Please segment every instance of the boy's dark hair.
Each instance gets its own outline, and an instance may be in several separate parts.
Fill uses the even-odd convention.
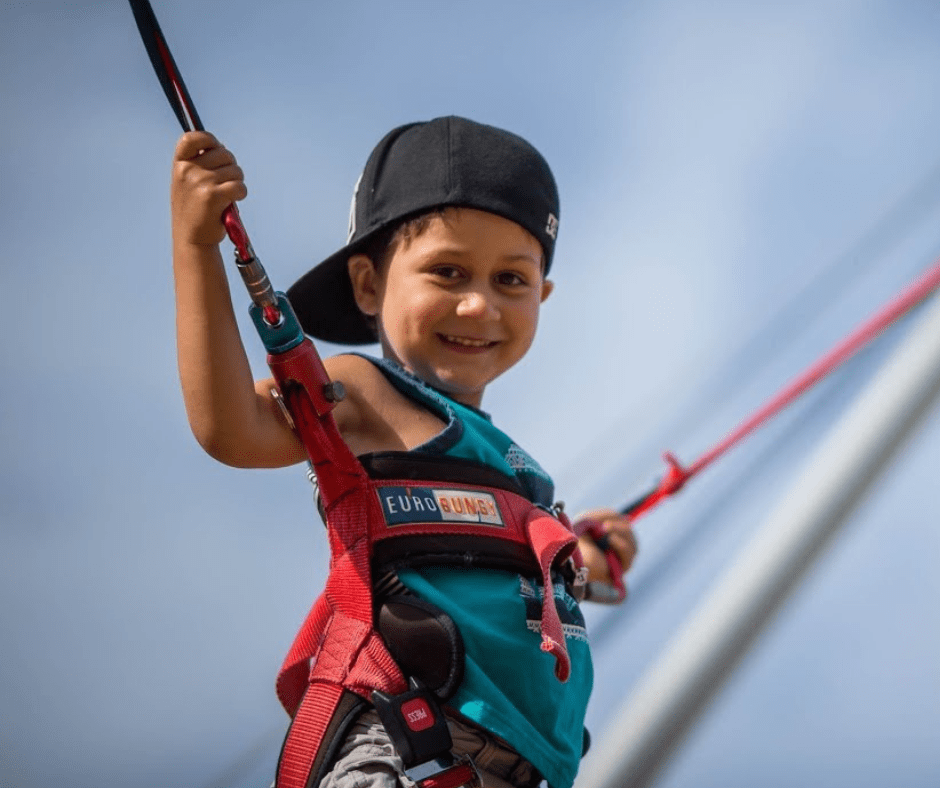
[[[389,262],[391,258],[401,245],[409,243],[423,233],[431,224],[436,217],[443,217],[448,209],[444,207],[440,207],[384,228],[378,232],[366,242],[359,253],[369,257],[377,271],[382,270]]]
[[[350,216],[350,230],[346,245],[299,279],[287,293],[303,329],[313,337],[342,344],[368,344],[376,341],[376,334],[355,304],[347,268],[348,258],[376,245],[384,255],[394,237],[394,231],[385,244],[379,244],[379,236],[391,227],[398,228],[414,217],[448,207],[469,207],[493,213],[515,222],[534,236],[542,246],[546,274],[551,264],[558,227],[559,209],[557,187],[547,162],[527,141],[507,131],[450,115],[427,122],[407,124],[391,131],[374,149],[356,186]]]
[[[375,267],[376,271],[381,271],[388,263],[394,254],[402,244],[408,244],[422,234],[431,224],[436,217],[445,219],[449,210],[458,210],[451,206],[442,206],[427,212],[382,229],[366,242],[359,252],[369,258]],[[543,253],[541,264],[543,275],[546,271],[546,261]]]

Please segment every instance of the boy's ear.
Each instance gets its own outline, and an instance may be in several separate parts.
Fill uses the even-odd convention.
[[[369,316],[376,316],[379,312],[379,300],[377,288],[377,279],[375,267],[371,259],[367,255],[358,254],[350,257],[348,261],[348,270],[355,300],[360,311]]]
[[[550,280],[545,279],[542,283],[542,288],[541,293],[540,302],[544,302],[554,290],[554,282]]]

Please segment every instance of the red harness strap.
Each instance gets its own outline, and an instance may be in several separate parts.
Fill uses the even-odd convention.
[[[404,678],[373,627],[368,528],[368,515],[353,493],[369,483],[368,477],[343,440],[321,394],[328,378],[309,339],[295,349],[267,358],[315,470],[322,499],[329,514],[330,572],[324,591],[313,606],[285,660],[277,681],[277,695],[293,720],[278,763],[277,788],[305,788],[326,731],[346,688],[368,691],[375,687],[398,693],[405,688]]]
[[[345,444],[324,401],[318,397],[323,385],[316,367],[311,368],[304,344],[268,360],[314,467],[325,513],[331,555],[329,576],[283,663],[277,682],[277,695],[293,719],[283,747],[277,773],[276,788],[308,788],[320,749],[329,744],[330,724],[349,692],[368,699],[374,689],[397,695],[407,690],[406,680],[375,628],[373,618],[372,546],[415,537],[456,536],[509,545],[511,549],[525,548],[543,579],[542,649],[554,655],[558,680],[566,681],[571,670],[563,630],[553,598],[551,570],[576,552],[577,542],[566,520],[560,521],[521,496],[505,490],[446,482],[403,480],[372,480]],[[381,496],[400,496],[403,489],[407,498],[424,501],[421,514],[401,518],[401,509]]]

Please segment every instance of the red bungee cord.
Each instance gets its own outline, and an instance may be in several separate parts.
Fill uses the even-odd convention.
[[[781,390],[713,447],[687,467],[683,466],[673,452],[665,452],[663,458],[667,464],[667,470],[654,488],[620,510],[632,522],[683,488],[688,481],[703,470],[851,357],[888,327],[923,301],[940,286],[940,259],[930,269],[883,308]],[[618,603],[625,599],[627,591],[622,579],[623,571],[618,555],[611,549],[608,537],[601,521],[585,517],[574,524],[578,535],[588,533],[602,549],[610,571],[611,585],[591,583],[593,598],[599,602]]]
[[[940,286],[940,260],[930,269],[883,308],[786,386],[712,448],[688,467],[683,467],[673,453],[667,451],[663,456],[669,468],[655,488],[623,508],[621,512],[634,520],[646,513],[667,497],[676,493],[693,477],[774,416],[869,343],[888,327],[922,302]]]

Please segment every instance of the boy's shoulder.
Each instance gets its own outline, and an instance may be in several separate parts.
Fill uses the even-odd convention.
[[[376,378],[385,378],[374,363],[359,353],[344,353],[324,359],[324,364],[332,378],[341,380],[343,375],[349,377],[351,383],[361,378],[371,379]]]
[[[356,454],[379,451],[408,450],[431,439],[445,426],[440,419],[396,389],[381,370],[367,358],[353,354],[344,354],[325,359],[324,364],[331,378],[343,383],[347,396],[335,409],[334,414],[343,437]]]
[[[387,398],[394,389],[386,377],[374,363],[364,356],[352,353],[347,353],[330,357],[324,360],[324,365],[331,379],[341,382],[346,390],[346,400],[350,400],[354,403],[379,401]]]

